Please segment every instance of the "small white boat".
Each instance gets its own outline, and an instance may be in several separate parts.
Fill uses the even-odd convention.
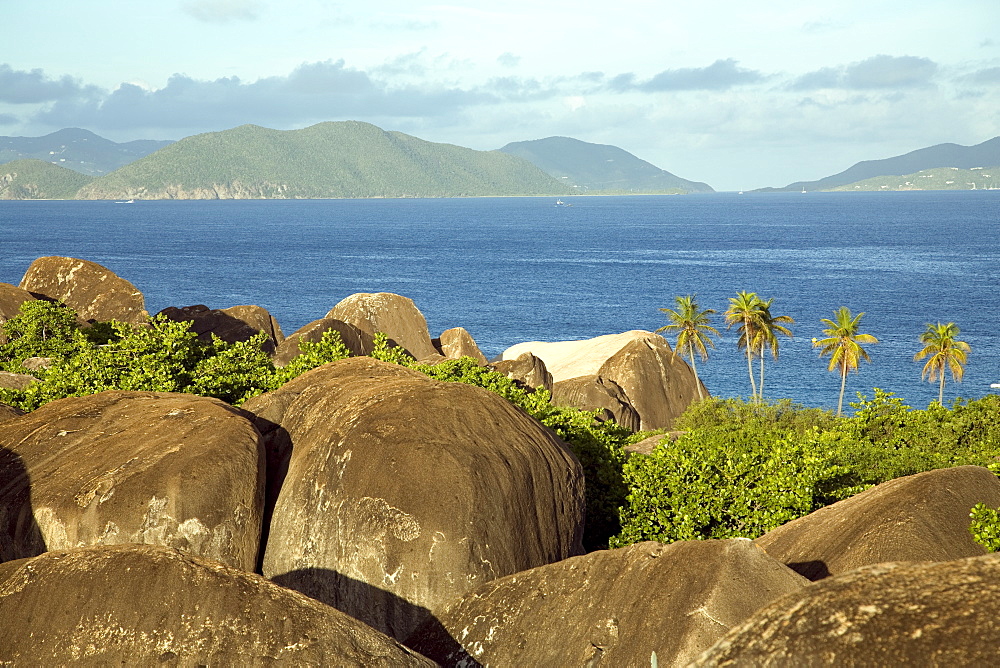
[[[555,206],[560,207],[568,207],[573,205],[568,203],[567,203],[561,200],[562,199],[557,199]]]
[[[123,201],[117,201],[114,203],[123,204],[130,204],[134,203],[134,199],[129,199],[131,200]]]
[[[993,389],[1000,389],[1000,383],[993,383],[989,386]]]

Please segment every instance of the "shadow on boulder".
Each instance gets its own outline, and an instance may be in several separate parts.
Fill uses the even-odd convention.
[[[30,479],[21,457],[17,453],[0,446],[0,562],[40,555],[47,550],[42,533],[35,520],[31,497]]]
[[[406,617],[423,620],[421,628],[433,633],[435,639],[448,638],[451,642],[447,643],[449,652],[459,653],[463,658],[462,665],[471,668],[480,666],[448,633],[428,609],[367,583],[347,576],[334,570],[321,568],[306,568],[292,571],[270,578],[275,584],[296,591],[324,604],[344,612],[374,628],[378,628],[385,616],[387,610],[404,610]],[[364,602],[362,606],[352,605],[350,601]]]

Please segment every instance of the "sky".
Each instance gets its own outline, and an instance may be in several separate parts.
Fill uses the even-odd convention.
[[[510,142],[561,136],[617,146],[676,175],[727,191],[779,185],[836,174],[860,161],[890,157],[944,142],[973,146],[1000,134],[1000,7],[995,0],[834,0],[809,4],[800,0],[622,1],[509,0],[501,3],[395,1],[344,2],[311,0],[0,0],[0,136],[40,136],[65,127],[85,128],[111,140],[176,139],[251,123],[285,131],[325,121],[359,120],[433,141],[492,151]]]

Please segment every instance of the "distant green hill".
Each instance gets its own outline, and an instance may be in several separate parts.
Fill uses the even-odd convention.
[[[567,137],[550,137],[543,139],[510,143],[498,150],[528,160],[550,175],[573,187],[579,193],[673,193],[714,192],[708,184],[683,179],[659,168],[616,146],[590,143]]]
[[[139,140],[122,143],[117,143],[99,136],[90,131],[76,128],[66,128],[41,137],[0,137],[0,164],[28,158],[34,158],[92,176],[103,175],[168,145],[171,141]]]
[[[281,131],[250,125],[185,138],[91,183],[77,194],[82,199],[202,199],[431,197],[537,195],[566,195],[572,191],[528,162],[497,151],[483,152],[447,144],[431,143],[399,132],[388,132],[367,123],[348,121],[323,123],[299,130]]]
[[[913,175],[923,170],[932,170],[938,168],[951,168],[968,169],[1000,164],[1000,136],[973,146],[963,146],[951,143],[941,144],[913,151],[906,154],[880,160],[863,161],[840,173],[814,181],[798,181],[782,188],[762,188],[758,192],[798,191],[805,190],[810,191],[838,189],[842,186],[884,176],[898,177],[905,175]]]
[[[1000,167],[977,167],[973,169],[941,168],[922,170],[916,173],[899,176],[881,176],[830,189],[834,191],[897,191],[920,190],[961,190],[994,189],[1000,188]]]
[[[33,159],[24,159],[0,165],[0,199],[72,199],[78,190],[91,182],[93,178],[62,167],[57,166],[44,161]]]

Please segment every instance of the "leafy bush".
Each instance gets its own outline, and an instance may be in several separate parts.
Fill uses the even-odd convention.
[[[0,401],[30,411],[52,400],[110,390],[185,392],[215,397],[237,405],[251,397],[277,387],[303,372],[321,364],[349,356],[336,331],[327,331],[319,343],[300,343],[301,354],[283,369],[276,369],[262,347],[266,335],[259,334],[244,342],[228,343],[215,336],[210,344],[200,341],[187,322],[176,322],[163,317],[152,318],[147,326],[135,326],[120,322],[100,323],[80,331],[73,310],[43,302],[28,302],[22,305],[20,313],[3,325],[10,342],[0,349],[0,365],[24,371],[19,362],[26,357],[43,356],[51,358],[51,367],[32,372],[40,381],[23,390],[0,388]]]
[[[970,516],[971,520],[969,530],[975,542],[981,545],[989,552],[995,552],[1000,551],[1000,509],[990,508],[983,503],[979,503],[971,509]]]
[[[831,487],[837,487],[844,470],[823,455],[827,445],[823,434],[817,428],[801,434],[763,426],[724,425],[692,431],[657,446],[650,455],[632,455],[624,466],[624,478],[629,490],[626,504],[621,511],[622,532],[611,540],[612,546],[622,546],[645,540],[667,541],[740,537],[754,538],[786,522],[811,512],[822,505]]]

